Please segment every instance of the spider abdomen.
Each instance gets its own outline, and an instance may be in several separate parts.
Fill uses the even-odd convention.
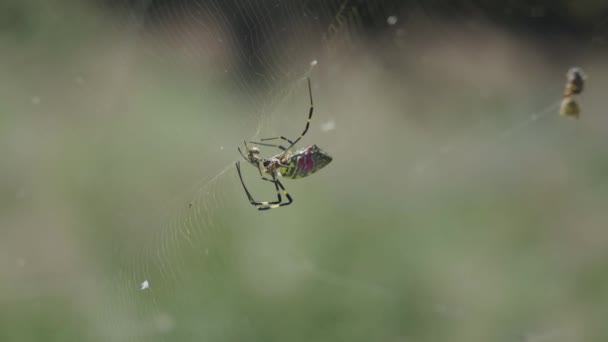
[[[315,145],[312,145],[289,154],[283,161],[284,166],[279,169],[279,172],[283,177],[295,179],[306,177],[316,172],[326,166],[332,161],[332,157]]]

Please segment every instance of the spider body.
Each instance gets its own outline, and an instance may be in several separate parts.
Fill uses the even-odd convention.
[[[280,145],[261,142],[249,142],[252,144],[275,147],[281,150],[281,152],[269,158],[259,158],[260,150],[256,147],[249,147],[245,141],[245,153],[238,149],[245,160],[257,168],[262,179],[271,182],[275,185],[277,196],[277,201],[258,201],[254,200],[244,183],[241,172],[239,162],[236,163],[237,171],[245,192],[251,204],[255,206],[259,210],[265,210],[277,208],[291,204],[293,199],[279,180],[278,177],[297,179],[306,177],[315,173],[327,165],[332,161],[332,157],[315,145],[313,145],[294,151],[290,151],[308,131],[312,117],[313,111],[313,104],[310,80],[308,80],[310,103],[309,114],[305,129],[297,139],[293,141],[282,136],[263,139],[260,141],[282,140],[290,144],[286,147]],[[284,202],[281,193],[281,191],[288,201]],[[271,178],[264,176],[268,174]]]
[[[586,76],[580,68],[574,67],[569,70],[566,75],[568,81],[567,81],[564,93],[564,96],[569,97],[569,96],[581,94],[583,90]]]
[[[573,67],[566,73],[567,81],[564,92],[564,97],[561,104],[560,109],[560,115],[575,118],[579,118],[581,110],[577,102],[574,98],[583,92],[586,76],[581,68]]]
[[[560,108],[560,115],[565,116],[573,118],[579,118],[580,114],[580,108],[578,104],[575,100],[570,97],[565,97],[562,101]]]
[[[301,149],[285,156],[279,169],[279,173],[282,177],[294,179],[298,179],[306,177],[316,172],[326,166],[332,161],[332,157],[315,145],[311,145],[303,149]]]

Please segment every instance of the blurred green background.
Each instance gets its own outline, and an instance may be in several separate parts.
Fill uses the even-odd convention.
[[[599,2],[503,3],[385,1],[237,2],[177,1],[38,2],[5,0],[0,6],[0,222],[0,341],[607,341],[608,296],[608,117],[605,113],[607,7]],[[310,131],[299,145],[317,144],[333,156],[335,161],[311,178],[283,182],[294,198],[293,206],[260,213],[248,203],[234,168],[241,141],[281,135],[296,137],[304,127],[308,108],[306,76],[311,77],[315,111]],[[557,115],[567,69],[578,64],[590,75],[585,93],[580,96],[581,120],[573,120]],[[275,190],[246,164],[244,177],[256,200],[272,200]],[[277,151],[262,149],[268,157]]]

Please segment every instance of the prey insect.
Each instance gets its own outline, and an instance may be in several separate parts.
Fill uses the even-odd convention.
[[[249,146],[245,141],[245,154],[238,148],[239,152],[245,160],[257,168],[262,180],[273,183],[277,194],[277,199],[274,201],[257,201],[254,199],[244,183],[241,172],[240,162],[236,163],[237,172],[247,197],[251,204],[255,206],[259,210],[264,210],[273,209],[288,205],[292,203],[293,199],[279,179],[279,177],[295,179],[306,177],[316,172],[326,166],[332,161],[332,157],[315,145],[311,145],[307,147],[294,151],[292,149],[308,131],[312,117],[314,108],[310,80],[308,78],[308,86],[310,101],[310,107],[307,122],[304,130],[298,138],[293,141],[283,136],[262,139],[258,142],[250,141],[249,144],[278,148],[281,152],[269,158],[261,158],[259,149],[254,146]],[[268,143],[265,141],[275,141],[277,140],[283,140],[277,144]],[[285,200],[281,196],[285,195]],[[284,144],[288,147],[286,147],[280,144]]]

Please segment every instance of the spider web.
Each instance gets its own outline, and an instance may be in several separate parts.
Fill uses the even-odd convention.
[[[94,324],[104,340],[147,341],[291,339],[307,329],[297,325],[299,315],[272,311],[294,306],[329,321],[350,310],[389,308],[394,315],[430,316],[429,321],[448,325],[468,315],[479,318],[492,310],[482,305],[472,307],[454,298],[418,299],[405,303],[400,286],[424,295],[423,285],[452,279],[450,275],[441,278],[443,268],[437,263],[433,280],[418,272],[411,276],[422,283],[392,280],[385,274],[362,276],[340,270],[341,258],[335,264],[306,253],[299,241],[316,248],[315,239],[325,239],[320,249],[345,248],[347,255],[365,264],[365,256],[358,255],[354,246],[337,242],[352,231],[326,226],[308,227],[310,212],[332,222],[338,228],[361,222],[396,227],[402,223],[380,219],[401,205],[415,208],[415,200],[402,198],[404,191],[424,200],[439,188],[494,184],[490,180],[464,181],[468,177],[509,178],[495,170],[510,162],[522,162],[518,154],[531,158],[563,148],[571,162],[576,149],[596,150],[604,142],[596,132],[582,142],[574,143],[591,124],[566,121],[557,115],[568,60],[535,73],[542,81],[532,85],[536,98],[527,97],[529,89],[505,94],[488,93],[482,88],[513,89],[514,80],[499,82],[508,72],[468,82],[450,66],[434,75],[423,75],[406,67],[420,63],[432,69],[444,61],[436,55],[453,53],[460,34],[431,14],[433,6],[413,5],[400,7],[381,2],[367,4],[351,1],[191,1],[166,2],[146,1],[115,1],[104,10],[113,13],[122,6],[123,17],[104,18],[121,34],[130,52],[122,56],[124,72],[161,74],[149,77],[153,82],[163,80],[164,73],[176,73],[187,80],[176,88],[198,99],[201,110],[177,107],[192,114],[192,129],[200,131],[201,142],[186,150],[190,164],[179,164],[172,151],[159,152],[175,167],[192,170],[171,174],[184,177],[173,186],[190,189],[162,203],[162,213],[151,214],[152,219],[134,223],[140,239],[129,244],[129,251],[119,251],[114,276],[102,284],[105,300]],[[295,209],[261,216],[249,206],[234,172],[237,145],[243,140],[300,133],[307,109],[306,77],[311,77],[317,113],[306,141],[328,147],[336,159],[331,166],[346,174],[341,182],[319,177],[319,187],[309,193],[303,184],[285,184],[295,197]],[[307,298],[339,297],[335,305],[347,309],[325,312],[314,311],[294,293],[313,291]],[[428,332],[402,332],[395,322],[385,334],[375,330],[369,335],[390,338],[437,337]],[[257,181],[255,170],[244,175],[256,199],[264,200],[273,193]],[[550,323],[548,328],[535,326],[498,332],[499,337],[555,331]],[[392,256],[380,260],[395,268],[405,265],[420,273],[413,261],[390,262]],[[444,87],[456,90],[455,98],[435,106],[435,97],[448,93]],[[405,245],[414,260],[427,255],[412,242]],[[453,57],[471,70],[489,71],[495,64],[473,65]],[[344,202],[366,210],[372,217],[347,211],[343,204],[329,205]],[[582,110],[592,118],[597,117],[597,103],[585,103]],[[385,68],[412,78],[411,82],[388,78]],[[366,35],[369,27],[387,31],[375,41]],[[289,325],[279,333],[272,326],[284,314]],[[515,49],[506,41],[507,53],[528,53],[528,49]],[[541,145],[528,154],[522,142]],[[413,311],[398,311],[397,304],[412,304]],[[579,337],[574,324],[574,331],[559,332],[560,336]],[[335,339],[350,337],[345,329],[334,333]],[[175,94],[165,100],[174,104],[184,99]],[[390,242],[368,236],[370,244]],[[496,165],[488,171],[482,170],[487,160]],[[507,63],[498,65],[512,72],[515,68]],[[408,215],[395,215],[395,220],[409,220]],[[148,96],[165,95],[153,88]],[[402,233],[386,232],[390,236],[403,238]],[[320,298],[309,306],[324,306]],[[416,231],[407,237],[423,239]],[[600,69],[599,61],[585,60]],[[326,321],[314,321],[314,329]],[[324,335],[311,334],[306,341]],[[380,176],[390,172],[392,180]],[[561,142],[559,134],[570,137]],[[325,205],[305,204],[317,201]]]
[[[116,30],[127,33],[131,45],[165,66],[180,68],[189,67],[211,68],[198,75],[201,83],[229,82],[233,92],[244,95],[240,100],[241,110],[249,112],[249,117],[240,119],[243,135],[212,143],[220,152],[229,155],[227,165],[211,168],[211,175],[200,180],[188,191],[165,203],[168,218],[161,220],[160,228],[143,239],[142,248],[131,261],[124,262],[116,277],[108,281],[106,288],[112,299],[99,319],[101,331],[113,340],[147,340],[154,338],[173,340],[180,337],[189,340],[188,331],[196,330],[197,338],[249,339],[256,329],[249,314],[236,314],[242,298],[230,256],[232,230],[224,218],[234,209],[233,196],[226,195],[227,189],[234,189],[234,169],[235,143],[248,136],[255,140],[283,112],[303,113],[307,109],[306,78],[312,76],[320,58],[332,58],[337,51],[347,51],[353,44],[354,35],[361,26],[357,8],[375,9],[374,5],[355,6],[348,1],[324,1],[321,5],[310,2],[266,2],[236,1],[226,2],[190,1],[164,2],[142,1],[131,3],[118,1],[124,8],[125,18],[111,20]],[[197,304],[182,301],[193,294],[197,293]],[[191,319],[205,319],[208,325],[200,327]],[[217,56],[223,48],[230,51],[232,56]],[[297,101],[302,111],[288,110]],[[203,97],[208,89],[200,87],[196,89]]]
[[[227,338],[245,336],[258,333],[259,328],[246,313],[237,315],[226,307],[237,310],[245,299],[238,284],[239,277],[231,272],[232,267],[228,251],[234,247],[226,236],[232,231],[226,217],[233,208],[231,196],[224,195],[235,181],[228,176],[233,168],[231,162],[218,173],[195,186],[193,195],[178,198],[181,206],[168,225],[164,227],[147,242],[143,252],[131,268],[121,275],[118,292],[128,292],[124,300],[140,297],[135,303],[142,325],[129,323],[125,329],[141,326],[132,336],[145,337],[157,331],[161,335],[171,333],[183,319],[174,316],[177,311],[181,312],[190,305],[179,301],[192,297],[192,289],[199,289],[197,303],[191,308],[203,307],[202,312],[213,312],[219,323],[228,324],[222,327],[206,326],[204,336]],[[314,62],[321,53],[315,45],[327,46],[326,56],[345,50],[357,35],[350,31],[357,28],[357,14],[348,13],[346,1],[327,10],[327,17],[333,16],[338,23],[341,18],[352,16],[342,26],[332,23],[328,27],[321,25],[315,30],[315,18],[311,12],[309,22],[297,23],[306,11],[301,4],[289,4],[276,7],[236,3],[223,7],[200,3],[199,12],[178,5],[160,6],[156,9],[159,13],[144,11],[144,23],[172,32],[173,38],[162,42],[169,44],[185,39],[186,57],[191,64],[203,54],[205,49],[195,42],[199,31],[175,25],[187,12],[195,18],[203,13],[213,13],[213,18],[224,17],[223,12],[241,12],[246,30],[251,35],[239,40],[246,43],[245,51],[237,53],[237,60],[218,67],[226,72],[233,73],[232,79],[239,93],[250,95],[245,101],[247,107],[252,108],[256,128],[253,136],[258,137],[262,129],[270,127],[287,100],[292,102],[301,81],[313,71]],[[369,282],[337,276],[333,273],[318,270],[305,263],[299,267],[318,275],[322,281],[370,296],[380,296],[384,301],[394,298],[390,291]],[[491,152],[493,143],[502,143],[531,125],[555,114],[559,103],[557,98],[544,109],[533,111],[504,128],[500,128],[485,139]],[[449,162],[447,155],[462,155],[471,152],[482,156],[485,152],[450,141],[442,145],[437,152],[425,152],[421,163],[415,162],[412,171],[418,173],[441,168],[438,164]],[[232,41],[239,32],[228,31],[220,33],[221,41],[236,46],[240,44]],[[285,22],[305,29],[284,33]],[[285,47],[284,42],[295,41],[304,48]],[[148,280],[150,288],[141,290],[136,286]],[[218,26],[228,26],[229,19],[222,19]],[[120,322],[112,322],[113,327],[120,326]],[[229,324],[223,315],[229,314]]]

